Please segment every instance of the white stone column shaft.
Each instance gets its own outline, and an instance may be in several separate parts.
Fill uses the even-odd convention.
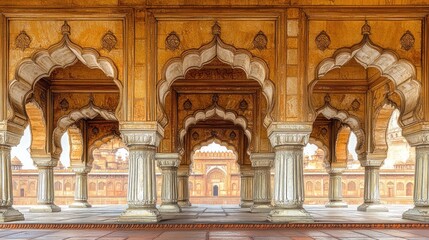
[[[410,209],[403,213],[403,218],[406,219],[421,221],[429,222],[429,145],[422,145],[416,147],[416,163],[415,167],[414,190],[413,198],[414,202],[414,208]]]
[[[22,213],[12,207],[13,203],[13,193],[12,174],[10,154],[11,149],[10,146],[0,145],[0,222],[19,221],[25,219]]]
[[[270,171],[273,163],[274,155],[273,153],[253,153],[250,157],[254,171],[253,184],[253,204],[251,208],[251,212],[269,212],[271,209],[271,184]]]
[[[32,156],[35,163],[38,168],[39,173],[38,177],[37,196],[37,205],[30,208],[30,212],[34,212],[38,213],[45,212],[60,212],[61,208],[54,204],[55,195],[54,194],[54,173],[53,169],[58,163],[58,159],[55,159],[50,156],[45,156],[41,157],[37,156]]]
[[[161,216],[156,206],[157,193],[156,190],[155,159],[156,149],[163,136],[163,129],[155,122],[146,122],[144,123],[124,123],[121,130],[123,140],[128,145],[129,151],[129,164],[128,187],[127,197],[128,207],[126,211],[121,214],[118,221],[135,222],[157,222],[161,220]],[[131,129],[126,129],[130,126],[135,127]]]
[[[162,182],[161,197],[162,203],[159,209],[160,212],[181,212],[181,209],[177,202],[178,200],[178,179],[177,174],[178,168],[180,164],[180,155],[177,153],[159,153],[156,155],[158,166],[162,171]]]
[[[344,170],[343,168],[330,168],[332,167],[328,168],[329,177],[329,191],[328,198],[329,196],[329,201],[325,206],[325,207],[330,208],[344,208],[348,207],[347,203],[343,202],[342,191],[342,174]]]
[[[71,208],[87,208],[92,207],[88,202],[88,186],[87,182],[88,174],[91,169],[87,167],[83,167],[81,168],[75,168],[74,170],[76,178],[75,191],[74,199],[74,203],[69,206]]]
[[[365,167],[364,190],[364,203],[358,207],[358,211],[375,212],[387,212],[388,210],[384,205],[380,203],[379,176],[379,171],[384,159],[382,160],[366,160],[361,162],[362,166]]]
[[[179,167],[178,174],[178,202],[179,206],[183,207],[187,207],[191,206],[190,199],[189,201],[190,196],[189,189],[189,167],[188,165],[184,165]]]
[[[245,208],[250,208],[253,204],[253,186],[254,170],[250,168],[252,167],[250,166],[245,166],[247,167],[242,166],[241,168],[240,166],[241,178],[240,194],[241,200],[240,207]]]
[[[275,159],[274,163],[275,167],[274,194],[274,207],[268,216],[268,220],[272,222],[314,222],[312,216],[302,207],[304,199],[303,159],[303,147],[308,141],[312,126],[311,124],[277,123],[272,123],[268,129],[270,141],[275,151]]]

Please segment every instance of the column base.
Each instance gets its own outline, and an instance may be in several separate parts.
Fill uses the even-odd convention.
[[[429,222],[429,207],[415,207],[411,209],[410,209],[403,213],[402,218],[405,219],[414,220],[418,221]]]
[[[242,208],[251,208],[253,205],[254,204],[252,200],[242,200],[239,206]]]
[[[273,222],[286,223],[301,222],[305,223],[310,222],[314,222],[314,218],[303,208],[298,209],[276,208],[274,208],[269,214],[267,218],[268,221]]]
[[[192,206],[191,202],[189,200],[181,201],[179,199],[178,204],[180,207],[188,207]]]
[[[364,203],[357,208],[358,211],[369,212],[387,212],[389,211],[388,208],[384,205],[380,203]]]
[[[325,207],[328,208],[348,208],[348,204],[346,202],[340,201],[328,201],[330,202],[326,203]]]
[[[24,215],[20,212],[12,207],[8,207],[4,208],[2,206],[0,209],[0,222],[21,221],[24,220]]]
[[[176,203],[170,203],[166,204],[161,204],[159,208],[158,207],[159,212],[164,213],[162,212],[169,213],[177,213],[182,212],[181,207]]]
[[[119,222],[144,222],[142,223],[158,222],[162,219],[160,214],[158,210],[154,207],[152,208],[129,208],[125,210],[126,211],[122,213],[118,219]]]
[[[273,206],[269,203],[254,203],[251,208],[251,212],[254,213],[267,213],[271,211],[272,207]]]
[[[86,201],[77,201],[75,202],[70,205],[69,204],[69,208],[90,208],[93,206]]]
[[[33,213],[40,213],[57,212],[61,212],[61,208],[54,204],[39,204],[41,205],[37,205],[30,208],[29,211]]]

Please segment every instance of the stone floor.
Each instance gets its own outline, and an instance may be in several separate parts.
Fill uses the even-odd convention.
[[[0,229],[0,239],[36,239],[49,240],[54,239],[81,240],[99,239],[110,240],[137,239],[176,240],[187,239],[191,240],[195,239],[254,240],[317,239],[429,239],[429,228],[419,229],[380,229],[358,228],[301,228],[291,229],[279,228],[267,230],[263,229],[217,229],[207,228],[186,230],[170,229],[164,227],[160,229],[140,229],[136,230],[124,229]],[[186,208],[180,215],[168,214],[163,214],[163,220],[159,224],[164,224],[231,223],[268,224],[265,213],[250,213],[248,209],[242,209],[236,206],[219,206],[199,205]],[[104,223],[102,224],[117,223],[117,218],[126,206],[121,205],[117,206],[95,206],[90,209],[70,209],[62,206],[62,212],[45,214],[29,213],[29,206],[20,206],[16,207],[25,215],[26,220],[12,223],[24,225],[40,223],[53,224],[61,223],[67,224]],[[327,209],[322,206],[304,206],[313,216],[317,223],[411,223],[414,222],[401,219],[401,214],[412,206],[400,205],[389,205],[389,213],[367,213],[355,211],[357,206],[351,206],[345,209]]]

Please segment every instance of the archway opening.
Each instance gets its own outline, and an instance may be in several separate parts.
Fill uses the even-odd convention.
[[[192,157],[193,161],[191,167],[189,182],[190,201],[194,204],[199,204],[222,205],[231,204],[238,205],[240,202],[240,168],[237,162],[237,156],[235,152],[225,146],[219,144],[214,141],[211,141],[194,152]]]

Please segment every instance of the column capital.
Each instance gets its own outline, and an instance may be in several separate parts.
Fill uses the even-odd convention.
[[[414,146],[425,145],[429,145],[429,122],[420,122],[422,123],[413,124],[402,128],[402,134],[407,140],[410,145],[414,147]]]
[[[271,144],[275,149],[275,147],[291,145],[296,145],[303,146],[308,143],[309,139],[312,129],[312,123],[282,122],[274,122],[270,124],[267,130],[269,139],[270,139]]]
[[[155,155],[155,159],[156,157],[158,167],[163,168],[169,168],[173,167],[178,168],[180,164],[181,159],[181,155],[177,153],[158,153]]]
[[[153,146],[157,147],[164,136],[164,129],[156,122],[124,122],[120,124],[120,130],[122,137],[124,141],[128,146],[137,145],[144,145]]]
[[[272,167],[273,165],[274,160],[275,156],[275,153],[254,153],[250,154],[250,159],[252,163],[252,167]]]
[[[18,145],[22,136],[22,134],[11,132],[13,131],[4,130],[0,130],[0,145],[13,146],[14,146]]]
[[[244,165],[240,166],[240,173],[242,177],[253,177],[254,175],[254,171],[251,165]]]
[[[58,163],[59,159],[53,158],[52,156],[48,155],[46,156],[32,156],[32,158],[35,164],[38,168],[43,167],[56,167]]]
[[[90,166],[71,166],[72,170],[77,174],[82,174],[89,173],[92,169],[92,167]]]
[[[189,176],[190,172],[190,170],[189,165],[179,165],[178,172],[178,176]]]
[[[360,161],[362,167],[381,167],[383,165],[385,158],[379,158],[372,156],[368,156],[368,158]]]
[[[331,167],[327,167],[326,170],[328,174],[342,174],[346,168],[342,167],[335,167],[329,166]]]

